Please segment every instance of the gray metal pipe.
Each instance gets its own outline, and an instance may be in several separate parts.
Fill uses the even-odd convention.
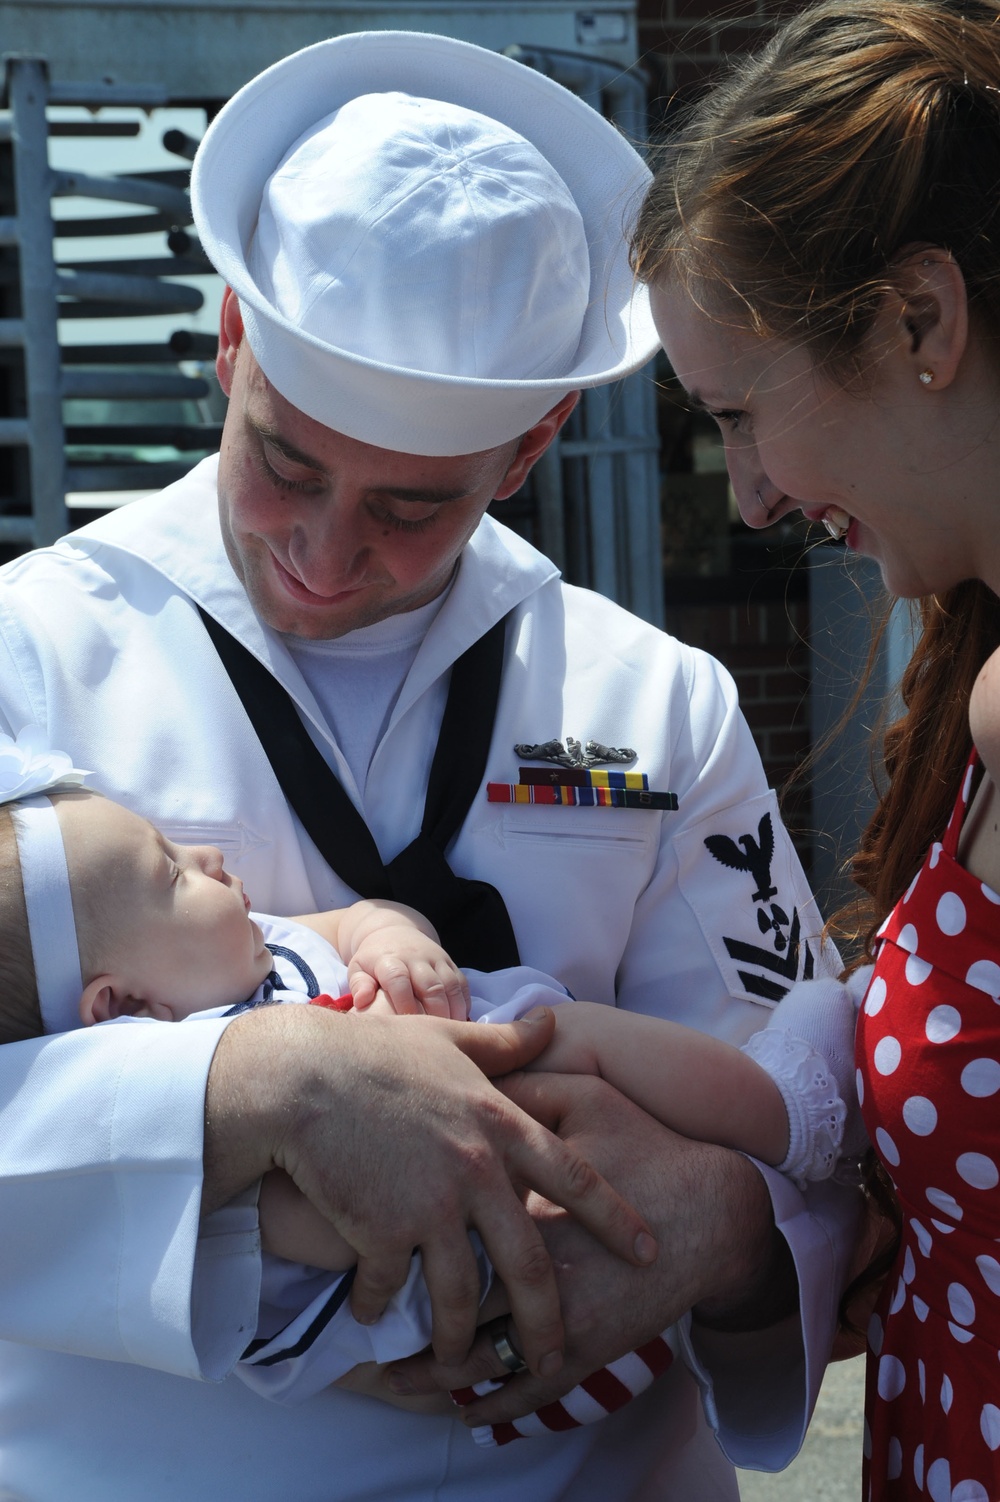
[[[28,420],[24,418],[1,418],[0,423],[0,446],[22,446],[28,444],[30,437],[30,425]]]
[[[116,371],[112,369],[88,370],[69,368],[62,371],[62,394],[64,398],[100,398],[112,400],[148,400],[152,399],[175,400],[197,400],[206,397],[209,392],[208,382],[200,378],[131,370]]]
[[[0,542],[9,543],[26,543],[30,545],[35,542],[34,522],[32,516],[22,517],[0,517]]]
[[[158,209],[173,216],[177,224],[190,224],[192,219],[189,196],[183,190],[167,184],[125,177],[100,178],[77,172],[55,172],[54,177],[53,196],[77,196],[136,204]]]
[[[60,270],[57,275],[57,287],[59,294],[110,302],[133,302],[145,308],[173,312],[198,310],[203,306],[204,298],[200,290],[151,277],[100,272],[81,272]]]
[[[48,188],[51,180],[47,154],[47,72],[42,58],[8,58],[7,67],[8,96],[14,123],[13,138],[14,185],[18,216],[22,313],[27,332],[24,350],[29,434],[29,459],[35,542],[44,546],[68,531],[65,491],[64,433],[61,409],[61,374],[56,318],[57,299],[52,220]]]

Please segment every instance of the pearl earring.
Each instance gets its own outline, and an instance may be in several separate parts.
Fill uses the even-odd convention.
[[[926,368],[919,373],[919,381],[925,386],[930,386],[934,379],[934,373],[930,368]]]

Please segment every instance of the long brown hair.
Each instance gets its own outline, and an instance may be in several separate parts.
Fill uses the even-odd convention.
[[[1000,646],[1000,599],[985,585],[975,580],[960,584],[941,597],[930,597],[918,603],[921,633],[900,685],[905,713],[884,732],[884,763],[888,781],[853,862],[853,877],[867,896],[865,951],[871,957],[875,930],[909,885],[932,841],[938,838],[948,820],[972,745],[967,710],[972,687],[984,661]]]
[[[975,333],[1000,353],[1000,0],[818,0],[784,24],[767,44],[702,100],[665,147],[633,236],[632,263],[641,279],[676,278],[755,333],[806,346],[827,377],[849,383],[868,369],[866,342],[883,298],[897,289],[895,268],[909,248],[934,245],[948,249],[963,271]],[[924,631],[902,684],[907,713],[885,736],[887,787],[856,858],[855,876],[868,897],[867,938],[906,888],[927,847],[946,822],[969,747],[967,702],[978,668],[1000,642],[1000,605],[986,586],[973,580],[921,605]]]

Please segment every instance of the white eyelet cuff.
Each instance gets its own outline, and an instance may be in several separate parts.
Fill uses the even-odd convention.
[[[741,1049],[766,1071],[777,1087],[785,1104],[789,1121],[789,1152],[777,1168],[802,1188],[806,1182],[829,1178],[834,1172],[841,1152],[847,1111],[836,1082],[823,1057],[808,1043],[781,1029],[768,1027],[752,1035]]]

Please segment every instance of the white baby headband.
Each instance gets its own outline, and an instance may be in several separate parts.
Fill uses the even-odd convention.
[[[34,796],[18,803],[10,810],[17,844],[40,1011],[45,1033],[65,1032],[77,1025],[83,988],[81,966],[65,851],[55,807],[46,796]]]
[[[628,263],[626,236],[649,180],[648,168],[622,135],[585,102],[535,70],[472,44],[430,34],[384,31],[341,35],[285,58],[240,89],[213,121],[196,156],[191,185],[193,210],[203,247],[239,299],[247,341],[262,371],[282,396],[313,419],[354,439],[399,452],[443,456],[481,451],[520,437],[569,391],[618,380],[643,365],[659,347],[644,287],[636,283]]]
[[[70,756],[49,746],[46,734],[37,725],[23,728],[15,740],[0,732],[0,804],[9,804],[17,846],[38,996],[45,1033],[67,1032],[78,1024],[82,977],[66,854],[55,807],[45,793],[82,786],[88,773],[74,767]]]

